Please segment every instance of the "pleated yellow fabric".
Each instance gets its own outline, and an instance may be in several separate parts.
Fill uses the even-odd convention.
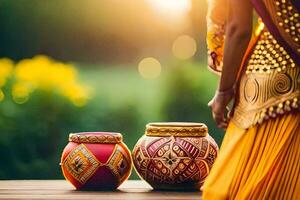
[[[230,123],[222,144],[219,155],[212,169],[210,174],[206,180],[203,187],[203,200],[221,200],[226,199],[242,200],[246,199],[257,200],[263,199],[278,200],[300,200],[300,112],[296,113],[291,113],[268,120],[261,124],[246,130],[239,128],[232,123]]]

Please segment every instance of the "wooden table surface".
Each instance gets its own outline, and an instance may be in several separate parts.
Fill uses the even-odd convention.
[[[105,200],[153,200],[157,199],[162,200],[201,200],[201,192],[181,192],[159,191],[153,191],[152,189],[146,182],[138,180],[131,180],[127,181],[120,186],[118,190],[114,191],[75,191],[73,187],[65,180],[4,180],[0,182],[0,199],[5,199],[9,200],[14,199],[50,199],[61,200],[65,199],[72,200],[94,200],[98,199]]]

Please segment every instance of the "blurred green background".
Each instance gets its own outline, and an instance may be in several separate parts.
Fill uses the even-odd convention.
[[[74,0],[0,0],[0,146],[1,152],[0,179],[52,179],[63,178],[59,166],[61,152],[66,144],[69,132],[92,131],[113,131],[122,133],[126,144],[132,149],[139,138],[143,135],[146,123],[157,121],[178,121],[201,122],[207,124],[210,133],[220,145],[223,135],[223,130],[217,129],[212,119],[207,104],[214,94],[218,77],[207,70],[206,63],[205,25],[206,5],[204,0],[88,0],[84,1]],[[131,179],[138,179],[136,174],[132,173]]]

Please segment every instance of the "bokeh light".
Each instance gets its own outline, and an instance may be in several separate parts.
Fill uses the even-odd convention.
[[[174,42],[172,47],[172,51],[175,57],[179,58],[180,59],[188,59],[194,56],[197,50],[197,45],[195,39],[188,35],[181,35],[183,36],[179,36]]]
[[[146,79],[154,79],[158,77],[160,75],[161,71],[161,66],[160,62],[156,59],[152,57],[148,57],[141,60],[138,66],[138,70],[141,76]]]

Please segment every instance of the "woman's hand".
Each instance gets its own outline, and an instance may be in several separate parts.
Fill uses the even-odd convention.
[[[230,90],[222,92],[218,91],[216,93],[212,100],[208,103],[209,108],[210,107],[212,111],[212,115],[216,123],[219,128],[227,128],[229,122],[228,115],[227,115],[229,111],[227,108],[227,107],[229,103],[233,98],[234,94],[234,89],[230,89]]]

